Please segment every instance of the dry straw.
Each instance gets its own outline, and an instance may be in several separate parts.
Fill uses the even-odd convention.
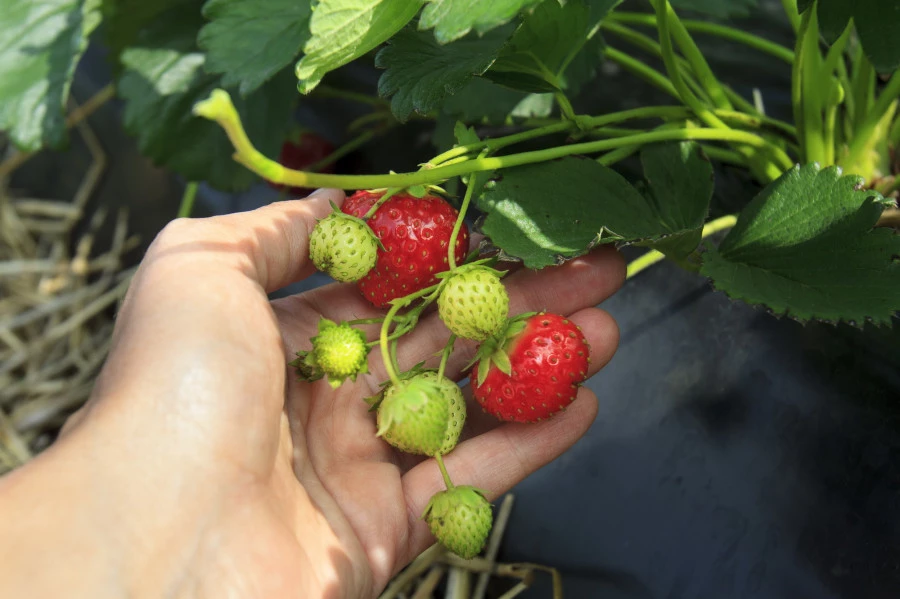
[[[107,248],[97,248],[97,234],[111,215],[103,206],[89,215],[84,213],[106,167],[106,154],[84,119],[112,95],[107,87],[80,107],[74,105],[66,125],[77,129],[93,160],[71,200],[33,198],[9,187],[9,176],[32,155],[15,151],[1,138],[0,187],[0,474],[17,467],[51,443],[67,417],[88,399],[95,378],[109,350],[115,311],[129,284],[134,269],[124,269],[123,256],[138,244],[138,238],[128,235],[126,211],[120,209],[114,216],[112,240]]]

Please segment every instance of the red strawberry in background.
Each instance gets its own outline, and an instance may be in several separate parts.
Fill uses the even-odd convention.
[[[278,162],[284,166],[296,170],[305,170],[333,153],[335,148],[328,140],[313,131],[298,129],[292,133],[282,145],[279,156]],[[288,194],[298,197],[305,197],[314,191],[313,189],[293,187],[286,187],[280,184],[269,182],[270,186],[279,190],[286,190]],[[317,172],[334,173],[334,164],[332,163],[318,170]]]
[[[586,379],[590,355],[590,347],[582,332],[574,323],[562,316],[547,312],[521,316],[511,320],[505,333],[482,344],[478,353],[479,360],[472,372],[471,378],[474,397],[486,411],[505,421],[534,422],[547,418],[563,409],[575,399],[580,384]]]
[[[359,289],[374,306],[383,307],[391,301],[437,283],[436,274],[448,270],[448,247],[458,212],[441,197],[430,195],[418,198],[406,193],[398,193],[382,204],[367,222],[383,245],[383,249],[379,248],[375,267],[358,282]],[[345,201],[342,208],[343,212],[362,218],[385,192],[359,191]],[[456,240],[455,254],[457,263],[462,263],[466,255],[469,239],[468,229],[464,223]]]

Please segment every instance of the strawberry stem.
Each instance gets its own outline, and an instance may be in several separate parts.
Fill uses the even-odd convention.
[[[362,218],[365,221],[371,218],[378,209],[392,197],[403,189],[399,187],[394,187],[386,190],[386,191],[373,205]]]
[[[760,136],[749,132],[723,128],[720,121],[712,127],[654,131],[610,139],[578,143],[509,155],[477,158],[449,165],[423,169],[413,172],[378,175],[337,175],[305,172],[289,169],[259,152],[250,142],[228,94],[222,90],[215,90],[208,100],[198,103],[194,109],[195,114],[216,121],[224,128],[236,150],[232,157],[239,163],[271,182],[300,187],[334,187],[346,189],[393,187],[403,188],[415,185],[439,182],[461,175],[531,164],[579,154],[598,153],[619,148],[668,141],[693,140],[730,142],[743,153],[753,150],[766,150],[777,161],[778,169],[770,168],[762,179],[767,181],[780,175],[782,171],[793,167],[793,161],[781,150]],[[584,126],[594,126],[598,119],[582,119]],[[703,116],[709,116],[711,109],[701,105]]]
[[[451,334],[449,338],[447,343],[442,351],[438,374],[439,378],[443,378],[447,362],[452,352],[457,337],[455,334]]]
[[[398,301],[391,307],[382,324],[379,341],[382,355],[382,361],[387,374],[390,380],[394,384],[399,384],[400,380],[391,357],[388,335],[390,325],[397,313],[406,302],[402,301]]]
[[[448,262],[451,271],[457,269],[456,255],[455,248],[458,236],[460,232],[465,219],[465,216],[472,198],[475,186],[474,184],[476,176],[474,173],[469,176],[469,181],[459,212],[455,225],[450,238],[448,252]]]
[[[452,482],[445,466],[442,456],[439,454],[434,456],[437,462],[441,472],[445,485],[448,490],[452,490],[455,486]]]
[[[417,321],[418,315],[425,306],[436,298],[440,283],[420,290],[407,296],[393,300],[391,307],[383,320],[380,332],[379,343],[382,354],[382,359],[386,372],[393,384],[399,383],[398,368],[394,359],[395,352],[391,352],[390,342],[394,342],[413,327]],[[390,325],[396,320],[399,311],[417,299],[431,294],[416,310],[416,315],[404,324],[402,332],[395,330],[395,334],[389,335]]]

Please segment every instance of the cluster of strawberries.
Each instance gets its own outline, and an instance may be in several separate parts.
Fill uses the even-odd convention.
[[[341,282],[356,282],[362,294],[376,307],[391,307],[390,316],[418,301],[420,306],[436,299],[439,317],[454,336],[480,343],[470,376],[473,396],[484,410],[505,421],[534,422],[548,418],[572,402],[587,374],[590,349],[580,329],[563,316],[546,313],[528,313],[509,318],[509,296],[501,280],[503,273],[488,266],[486,260],[465,259],[470,237],[462,216],[440,196],[429,194],[419,197],[403,192],[388,196],[382,191],[359,191],[346,200],[342,208],[318,222],[310,238],[310,256],[317,268]],[[466,402],[459,386],[440,372],[419,367],[403,373],[393,373],[380,395],[370,401],[377,412],[377,435],[401,451],[436,457],[443,471],[441,456],[451,451],[456,445],[466,417]],[[491,507],[481,491],[470,486],[454,486],[444,471],[447,490],[434,495],[423,516],[438,540],[461,557],[472,558],[481,551],[491,528]],[[368,344],[363,332],[347,323],[323,321],[309,351],[300,351],[292,364],[307,381],[326,377],[334,387],[367,371]]]

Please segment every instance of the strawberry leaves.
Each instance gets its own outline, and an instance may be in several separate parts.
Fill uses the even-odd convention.
[[[101,20],[99,0],[10,0],[4,2],[0,14],[0,130],[8,131],[13,142],[23,150],[36,150],[43,145],[59,146],[65,139],[64,111],[75,67],[87,46],[89,36]]]
[[[222,73],[222,86],[238,86],[242,95],[250,94],[295,59],[310,36],[309,23],[312,10],[312,0],[257,0],[250,2],[239,0],[208,0],[203,8],[203,15],[211,21],[200,30],[198,40],[200,47],[207,51],[206,70],[211,73]]]
[[[441,107],[446,97],[454,94],[466,86],[474,76],[483,74],[493,63],[505,39],[497,36],[471,36],[443,46],[439,45],[431,34],[407,28],[396,35],[389,44],[379,52],[376,58],[376,66],[387,69],[379,80],[379,94],[386,98],[392,97],[391,110],[400,121],[406,121],[413,111],[423,114]]]
[[[872,229],[882,212],[891,202],[872,191],[860,189],[861,180],[853,176],[842,176],[837,168],[821,170],[815,163],[792,169],[761,192],[740,215],[737,224],[718,248],[705,254],[701,272],[712,279],[715,287],[733,298],[764,306],[777,315],[787,315],[801,321],[816,319],[862,324],[866,319],[878,324],[889,324],[891,317],[900,307],[900,237],[889,228]]]
[[[820,0],[815,5],[821,30],[826,40],[832,42],[839,37],[852,19],[864,51],[876,70],[883,73],[888,73],[900,67],[900,48],[895,40],[897,31],[900,27],[900,5],[894,0],[867,0],[863,2],[849,2],[845,0]],[[813,0],[798,0],[797,5],[800,12],[810,9],[814,6]]]
[[[481,229],[508,255],[521,259],[530,268],[541,268],[584,253],[597,243],[617,242],[650,245],[681,259],[696,249],[712,192],[712,168],[691,143],[648,146],[642,154],[648,184],[643,194],[615,171],[588,159],[571,157],[550,162],[503,170],[496,180],[489,183],[478,201],[479,207],[487,213]]]
[[[647,185],[643,195],[651,205],[656,216],[665,233],[665,237],[651,244],[654,248],[677,260],[684,259],[696,249],[700,242],[703,226],[713,192],[713,170],[711,165],[701,153],[699,147],[688,142],[670,144],[658,144],[645,147],[640,154]]]
[[[522,10],[536,4],[539,0],[429,0],[422,12],[419,24],[420,29],[434,29],[434,35],[439,43],[445,44],[460,38],[473,30],[482,34],[510,21]]]
[[[118,92],[125,101],[124,120],[126,129],[137,138],[140,149],[158,164],[172,169],[190,180],[205,180],[217,188],[228,190],[246,188],[257,178],[253,173],[234,164],[230,143],[221,128],[215,123],[193,116],[189,107],[208,96],[220,83],[220,77],[205,72],[206,55],[196,47],[196,33],[203,20],[192,5],[177,5],[161,14],[138,33],[134,44],[121,54],[123,69],[118,82]],[[248,133],[261,152],[275,155],[289,123],[296,97],[290,72],[283,72],[248,97],[232,96]]]
[[[416,15],[421,5],[420,0],[321,0],[316,6],[310,21],[311,37],[304,47],[304,56],[296,65],[296,75],[299,81],[299,90],[305,94],[313,90],[327,73],[362,56],[393,36]]]

